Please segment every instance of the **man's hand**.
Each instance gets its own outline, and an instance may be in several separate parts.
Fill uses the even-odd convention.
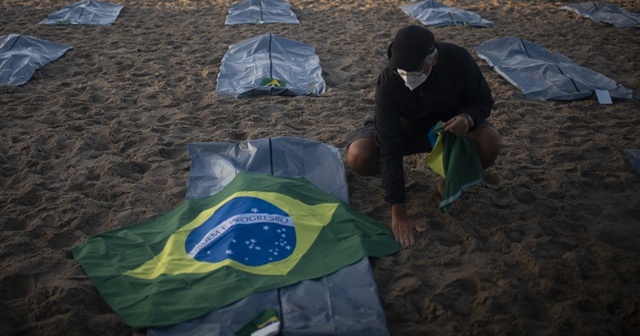
[[[399,242],[403,247],[412,246],[415,242],[415,232],[422,232],[426,231],[426,225],[422,225],[416,226],[414,221],[409,218],[406,213],[406,209],[404,203],[400,203],[392,205],[392,230],[395,240]]]
[[[470,126],[469,121],[466,115],[460,114],[445,122],[445,131],[451,132],[459,136],[463,136],[469,132]]]

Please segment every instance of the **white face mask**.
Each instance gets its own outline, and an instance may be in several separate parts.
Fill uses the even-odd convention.
[[[422,72],[408,72],[401,69],[396,70],[405,83],[405,87],[406,86],[412,91],[424,82],[425,82],[430,74],[432,67],[429,69],[429,73],[426,74]]]

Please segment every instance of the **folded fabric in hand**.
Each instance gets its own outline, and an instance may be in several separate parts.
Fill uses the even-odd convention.
[[[455,201],[460,197],[462,191],[472,186],[480,184],[483,178],[483,169],[475,146],[467,137],[461,137],[449,132],[444,131],[444,123],[440,121],[429,131],[429,137],[432,143],[433,151],[427,156],[427,163],[430,168],[440,175],[445,178],[445,183],[440,206],[441,211],[447,212]]]

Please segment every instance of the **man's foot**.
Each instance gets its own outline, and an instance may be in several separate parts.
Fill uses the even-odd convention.
[[[442,196],[444,191],[445,181],[443,180],[441,181],[440,181],[437,187],[437,191],[442,198]]]

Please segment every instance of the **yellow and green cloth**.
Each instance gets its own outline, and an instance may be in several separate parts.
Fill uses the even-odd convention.
[[[304,280],[318,278],[341,269],[367,256],[381,257],[398,251],[401,247],[394,239],[388,228],[302,178],[286,178],[260,174],[240,173],[224,189],[209,197],[186,201],[173,210],[150,220],[97,235],[88,239],[71,251],[108,304],[120,315],[124,322],[136,329],[169,326],[207,314],[252,294],[287,286]]]
[[[447,212],[455,201],[459,198],[463,190],[483,182],[483,169],[475,146],[468,138],[457,136],[453,133],[444,131],[444,123],[440,121],[429,131],[429,138],[432,143],[433,148],[427,159],[427,163],[429,167],[441,176],[445,178],[445,183],[440,206],[441,211]]]
[[[279,314],[278,310],[274,309],[270,309],[263,311],[255,317],[248,323],[240,329],[234,333],[234,336],[252,336],[257,334],[260,335],[262,334],[267,335],[278,334],[279,330],[280,330],[279,325],[280,321]],[[260,331],[265,331],[261,334]]]

